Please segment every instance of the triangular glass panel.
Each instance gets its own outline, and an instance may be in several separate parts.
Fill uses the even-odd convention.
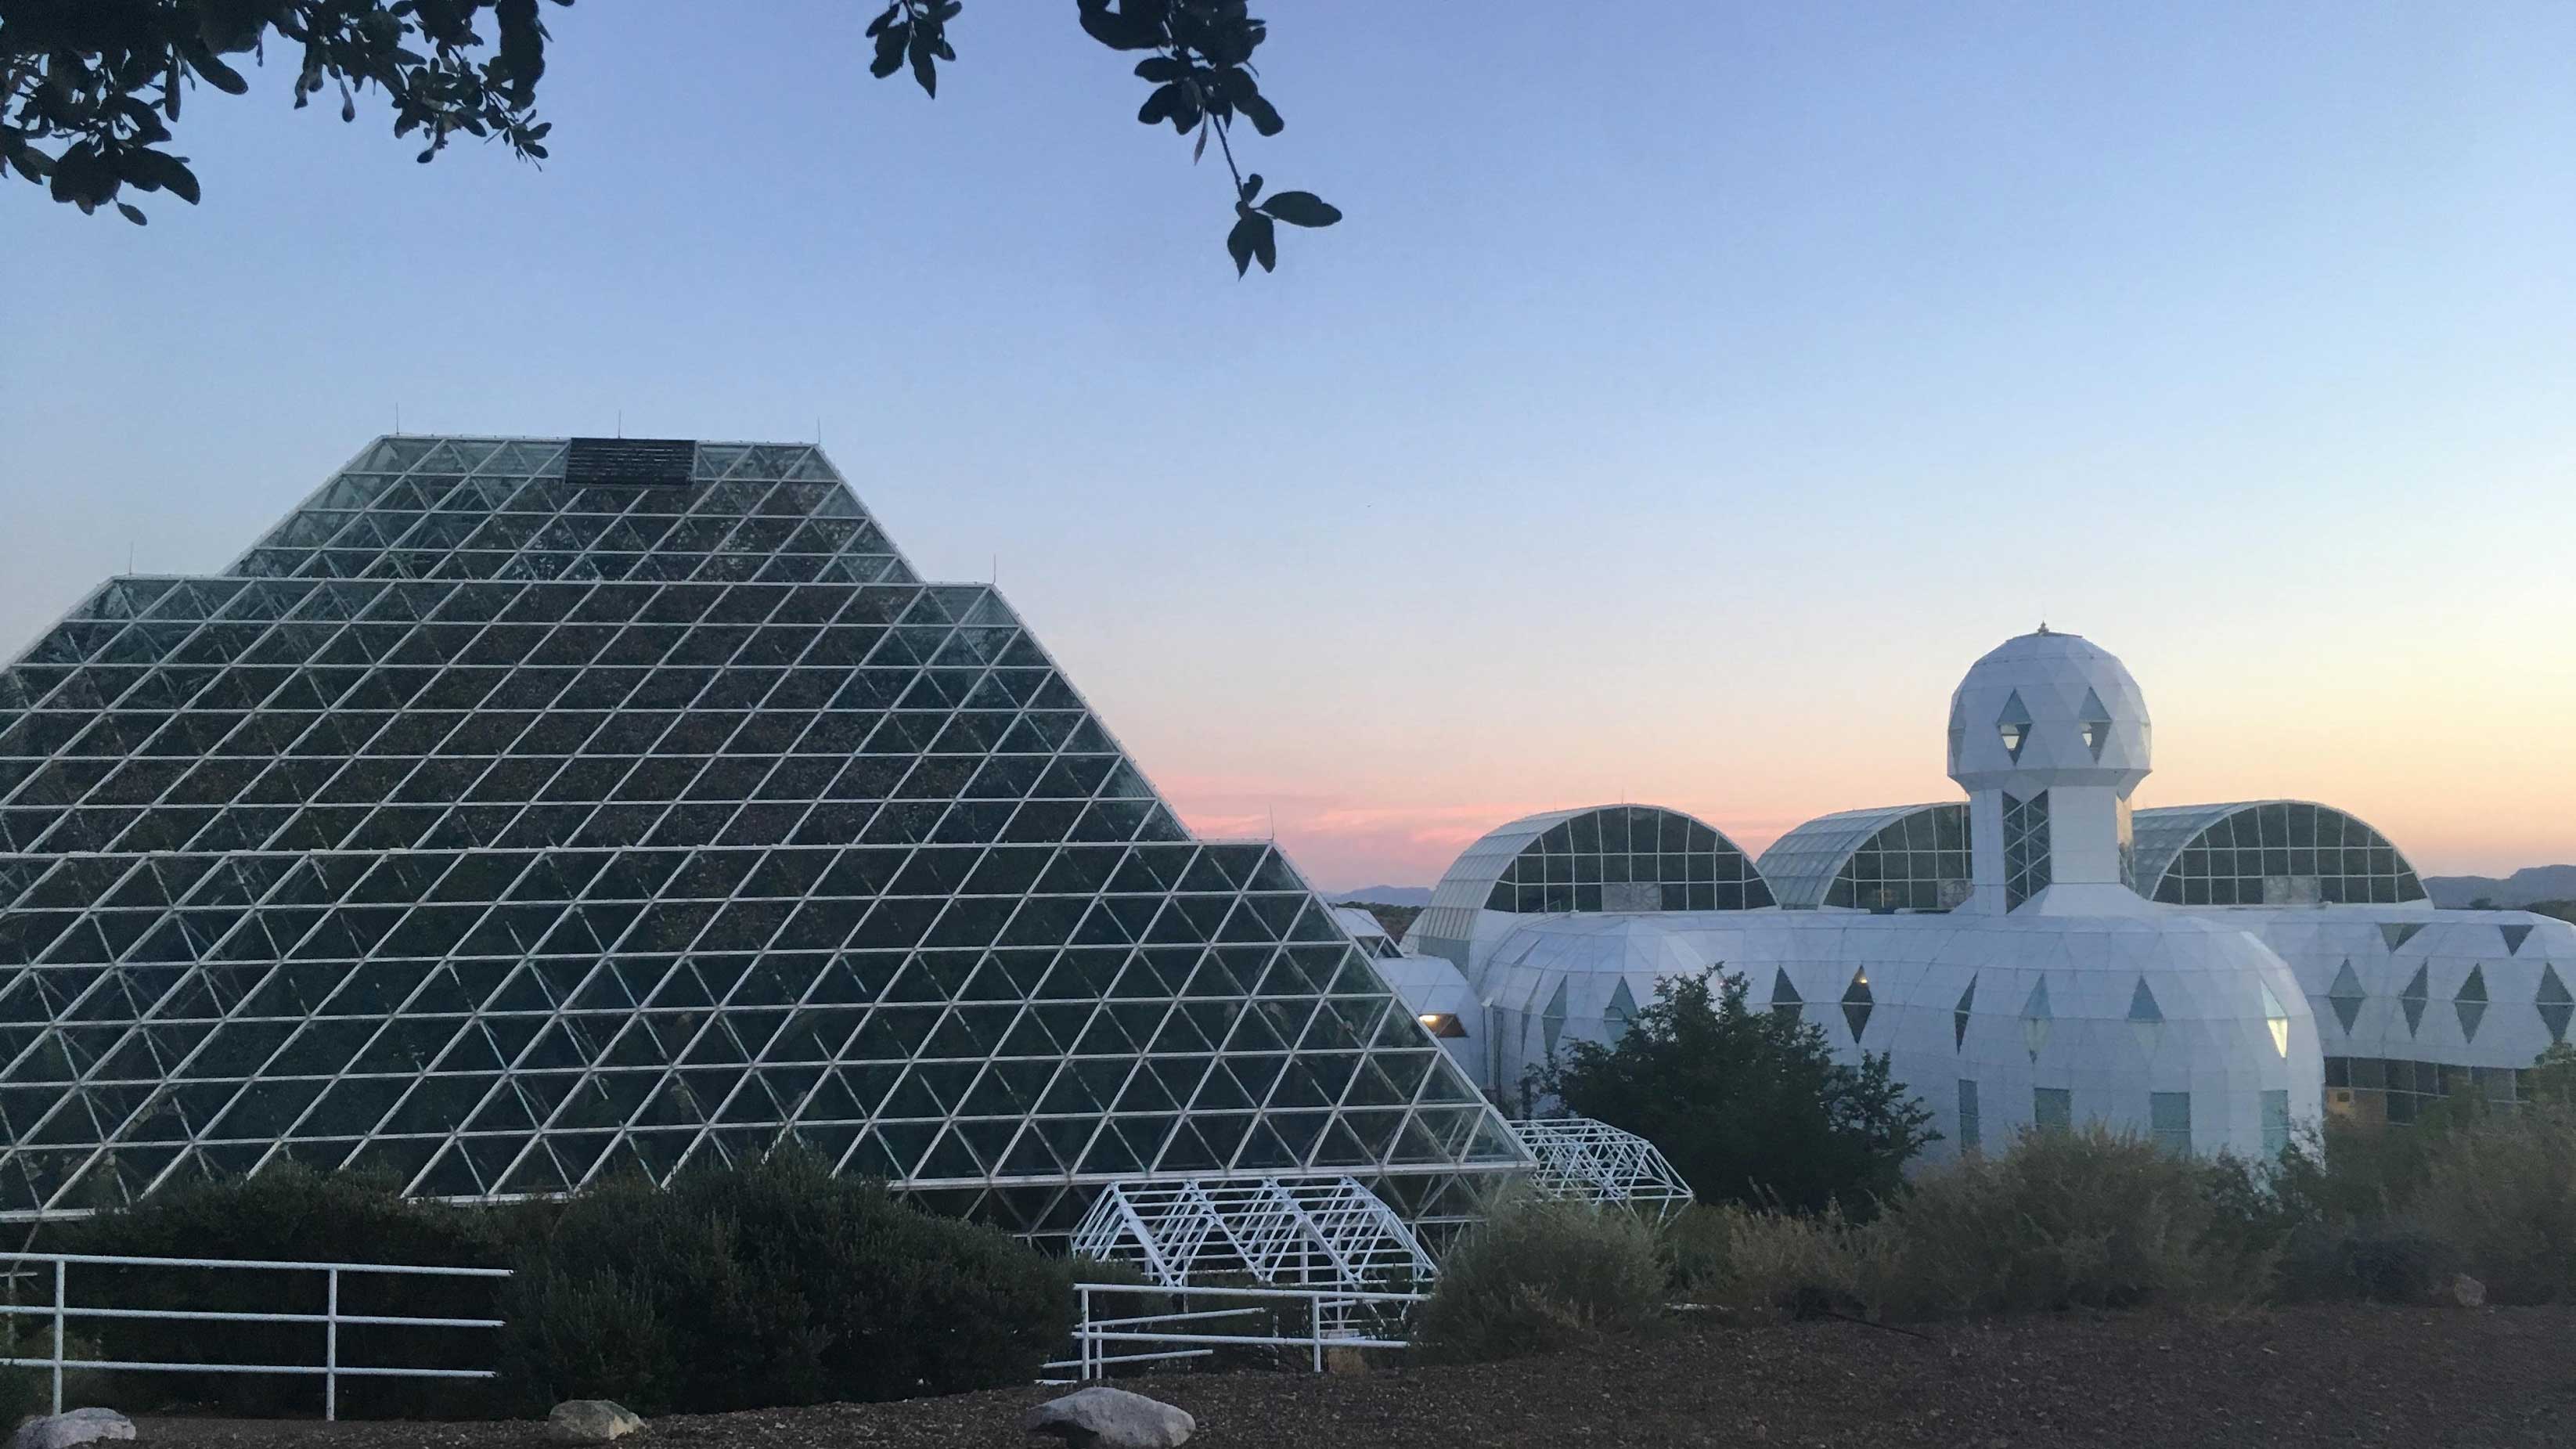
[[[2482,965],[2473,965],[2454,999],[2455,1011],[2465,1039],[2473,1042],[2489,1002]]]
[[[120,582],[90,597],[0,679],[0,957],[44,969],[0,978],[0,1203],[33,1211],[65,1192],[141,1190],[123,1169],[82,1168],[105,1140],[164,1154],[165,1180],[288,1160],[383,1169],[418,1191],[467,1196],[565,1190],[604,1173],[750,1160],[787,1134],[902,1188],[937,1181],[943,1203],[1009,1203],[1012,1228],[1065,1217],[1065,1173],[1304,1168],[1319,1154],[1451,1184],[1520,1163],[1506,1132],[1270,845],[1196,843],[989,585],[924,586],[813,445],[673,445],[687,483],[568,483],[566,441],[403,437],[379,441],[219,576]],[[1412,1126],[1407,1103],[1442,1101],[1465,1128]],[[1551,1044],[1571,1024],[1561,995],[1545,1021]],[[1607,1009],[1637,1011],[1624,982]]]
[[[2046,979],[2043,975],[2028,996],[2022,1016],[2025,1046],[2029,1057],[2034,1064],[2049,1039],[2053,1020]]]
[[[2289,1050],[2290,1020],[2287,1008],[2268,985],[2262,985],[2261,992],[2268,1033],[2278,1055],[2286,1059]]]
[[[2017,690],[2009,696],[1996,721],[1996,729],[2009,758],[2017,762],[2029,736],[2033,721]]]
[[[2419,1033],[2422,1017],[2429,1000],[2429,964],[2420,964],[2401,993],[2399,1000],[2411,1039]]]
[[[1954,1009],[1954,1051],[1963,1051],[1965,1035],[1972,1019],[1977,979],[1973,974],[1962,992]]]
[[[1874,1002],[1865,967],[1856,969],[1841,999],[1842,1009],[1854,1043],[1859,1041],[1871,1016]]]
[[[2508,955],[2518,954],[2520,947],[2529,936],[2534,928],[2527,923],[2500,924],[2498,928]]]
[[[2349,1036],[2354,1029],[2360,1010],[2366,1000],[2366,994],[2348,957],[2341,964],[2327,994],[2345,1035]]]
[[[2565,1043],[2571,1015],[2576,1013],[2576,998],[2556,971],[2554,964],[2544,964],[2542,976],[2536,991],[2535,1004],[2553,1044]]]
[[[2404,945],[2423,929],[2423,923],[2382,923],[2380,929],[2387,948],[2392,953]]]
[[[2113,727],[2112,717],[2095,689],[2088,685],[2079,716],[2080,738],[2093,760],[2099,762],[2109,741]]]
[[[1775,976],[1769,1004],[1774,1011],[1783,1015],[1794,1016],[1798,1014],[1803,1004],[1802,998],[1783,968],[1775,968]]]
[[[2165,1022],[2163,1014],[2146,980],[2142,976],[2136,981],[2127,1015],[2127,1020],[2143,1054],[2152,1057],[2161,1043]]]

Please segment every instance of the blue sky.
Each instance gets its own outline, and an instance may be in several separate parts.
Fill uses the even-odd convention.
[[[2547,4],[2026,6],[1272,4],[1264,81],[1291,124],[1247,163],[1342,205],[1344,226],[1286,236],[1278,275],[1233,276],[1222,173],[1131,118],[1144,89],[1057,4],[969,0],[939,101],[864,74],[866,4],[585,3],[550,14],[552,161],[541,171],[469,144],[424,168],[363,100],[359,124],[288,107],[289,67],[272,63],[244,99],[192,95],[180,135],[207,188],[202,208],[159,199],[144,230],[1,190],[0,632],[13,650],[106,572],[213,569],[400,412],[407,429],[802,439],[815,434],[927,573],[1000,581],[1147,768],[1205,830],[1278,834],[1325,884],[1428,881],[1463,840],[1523,810],[1632,797],[1693,809],[1755,845],[1813,812],[1949,794],[1937,753],[1946,691],[1972,658],[2044,616],[2122,653],[2145,684],[2163,750],[2141,804],[2295,793],[2352,807],[2442,871],[2576,858],[2568,626],[2576,607],[2576,9]]]

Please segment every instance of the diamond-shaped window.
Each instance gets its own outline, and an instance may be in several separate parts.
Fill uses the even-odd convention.
[[[2098,763],[2110,738],[2113,723],[2109,712],[2100,699],[2097,691],[2088,687],[2079,718],[2081,738],[2092,758]]]
[[[1999,735],[2010,759],[2017,762],[2029,735],[2033,721],[2017,690],[2010,694],[1997,721]]]
[[[2419,1032],[2423,1014],[2429,1002],[2429,964],[2420,965],[2400,994],[2399,1000],[2411,1038]]]
[[[2489,1001],[2482,965],[2472,967],[2455,998],[2455,1010],[2466,1040],[2473,1041]]]
[[[1857,969],[1841,999],[1842,1008],[1854,1042],[1858,1043],[1872,1013],[1874,1002],[1865,967]]]
[[[2537,1009],[2554,1043],[2564,1043],[2572,1015],[2576,1015],[2576,998],[2551,964],[2546,964],[2535,996]]]
[[[2341,963],[2327,995],[2345,1035],[2349,1036],[2354,1029],[2360,1010],[2366,999],[2366,994],[2348,958]]]

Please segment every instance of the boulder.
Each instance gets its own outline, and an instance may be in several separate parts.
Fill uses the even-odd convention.
[[[560,1444],[581,1445],[602,1445],[643,1428],[644,1419],[613,1401],[599,1399],[564,1401],[549,1412],[545,1432],[549,1441]]]
[[[1075,1449],[1177,1449],[1194,1433],[1195,1419],[1185,1411],[1146,1396],[1114,1388],[1094,1386],[1034,1407],[1024,1416],[1023,1427],[1028,1433],[1057,1436]]]
[[[134,1426],[124,1415],[105,1408],[84,1408],[61,1414],[29,1418],[18,1427],[10,1449],[68,1449],[73,1446],[100,1440],[131,1440],[135,1438]]]
[[[2459,1306],[2470,1308],[2484,1307],[2486,1296],[2484,1286],[2480,1280],[2465,1274],[2455,1275],[2450,1285],[2450,1295]]]

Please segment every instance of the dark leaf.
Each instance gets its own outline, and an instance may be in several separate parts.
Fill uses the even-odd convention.
[[[902,11],[900,4],[890,4],[885,11],[869,24],[864,33],[867,38],[873,39],[879,36],[893,24]]]
[[[1237,267],[1239,277],[1247,272],[1253,252],[1254,244],[1252,238],[1255,216],[1247,214],[1239,219],[1226,238],[1226,249]]]
[[[133,205],[121,201],[116,203],[117,210],[130,222],[139,226],[148,224],[145,214]]]
[[[914,77],[926,94],[935,99],[936,91],[935,48],[936,38],[926,31],[916,31],[909,49],[911,66]]]
[[[1185,82],[1173,81],[1157,87],[1140,107],[1137,118],[1142,123],[1150,125],[1169,120],[1179,123],[1177,119],[1185,109],[1194,117],[1198,111]]]
[[[1158,83],[1163,83],[1183,79],[1189,74],[1190,68],[1187,63],[1177,58],[1168,56],[1155,56],[1139,62],[1134,72],[1139,78]]]
[[[1284,122],[1269,101],[1255,91],[1235,99],[1234,104],[1252,123],[1259,134],[1265,136],[1277,136],[1284,128]]]
[[[1302,191],[1283,191],[1272,195],[1259,206],[1261,211],[1279,220],[1303,227],[1323,227],[1333,225],[1342,219],[1342,212],[1313,193]]]
[[[1106,0],[1082,0],[1080,23],[1085,32],[1104,45],[1116,50],[1159,49],[1167,43],[1168,36],[1163,27],[1147,20],[1110,9]]]
[[[1263,184],[1263,177],[1257,171],[1244,178],[1240,185],[1239,194],[1241,202],[1250,203],[1259,193]]]
[[[1252,225],[1251,241],[1255,257],[1259,261],[1266,273],[1274,271],[1276,262],[1275,228],[1267,217],[1256,213],[1244,220]]]
[[[123,177],[144,190],[167,190],[192,205],[199,202],[199,188],[197,180],[181,158],[157,151],[138,149],[124,153],[121,164]]]
[[[187,59],[192,68],[218,89],[230,94],[239,95],[247,92],[248,84],[245,78],[211,53],[200,47],[195,47]]]
[[[889,77],[902,66],[910,37],[910,25],[898,24],[880,33],[876,40],[876,54],[870,68],[872,76],[879,79]]]

